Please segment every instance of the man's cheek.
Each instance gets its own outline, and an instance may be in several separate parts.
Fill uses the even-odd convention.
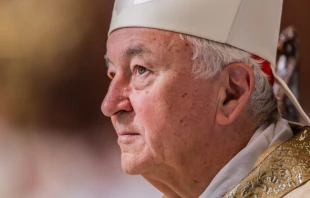
[[[149,128],[149,127],[153,128],[153,124],[158,120],[158,115],[157,117],[158,112],[156,111],[158,111],[153,103],[153,101],[145,100],[143,102],[142,100],[139,106],[136,110],[136,115],[140,121],[143,126],[144,127]]]

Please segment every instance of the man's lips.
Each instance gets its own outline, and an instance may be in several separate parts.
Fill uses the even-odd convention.
[[[136,141],[141,134],[136,132],[122,132],[118,133],[118,143],[121,144],[130,144]]]
[[[130,136],[141,135],[139,133],[135,132],[121,132],[117,134],[120,136]]]

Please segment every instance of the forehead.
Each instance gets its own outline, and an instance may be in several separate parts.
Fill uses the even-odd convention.
[[[116,50],[123,50],[136,49],[132,51],[141,50],[147,51],[148,50],[153,51],[157,51],[161,49],[171,50],[171,48],[182,48],[186,41],[182,40],[178,33],[171,32],[167,31],[148,28],[123,28],[115,31],[111,33],[108,39],[107,46],[108,52]]]

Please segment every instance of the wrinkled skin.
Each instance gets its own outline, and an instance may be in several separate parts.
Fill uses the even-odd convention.
[[[226,93],[222,89],[223,80],[219,76],[208,80],[194,77],[192,73],[192,50],[189,44],[176,33],[158,30],[142,28],[124,28],[113,32],[109,37],[107,45],[108,73],[112,80],[107,94],[102,104],[102,112],[111,118],[114,127],[118,135],[118,140],[122,153],[122,166],[125,172],[132,174],[141,174],[156,187],[172,197],[178,197],[182,195],[188,197],[194,197],[201,194],[210,181],[220,169],[232,156],[231,150],[235,150],[235,145],[222,143],[227,142],[226,131],[216,123],[220,93]],[[198,187],[196,194],[189,190]],[[178,186],[182,186],[183,193],[177,190]],[[222,134],[216,133],[221,130]],[[235,136],[231,135],[232,141]]]

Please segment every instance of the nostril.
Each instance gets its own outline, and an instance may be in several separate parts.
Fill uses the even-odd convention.
[[[133,111],[133,108],[131,103],[129,99],[123,96],[118,96],[120,97],[112,98],[106,97],[103,101],[101,106],[101,110],[104,115],[108,117],[110,117],[119,113],[121,113]]]
[[[128,111],[122,110],[115,112],[112,116],[119,114],[121,114],[126,112]]]

